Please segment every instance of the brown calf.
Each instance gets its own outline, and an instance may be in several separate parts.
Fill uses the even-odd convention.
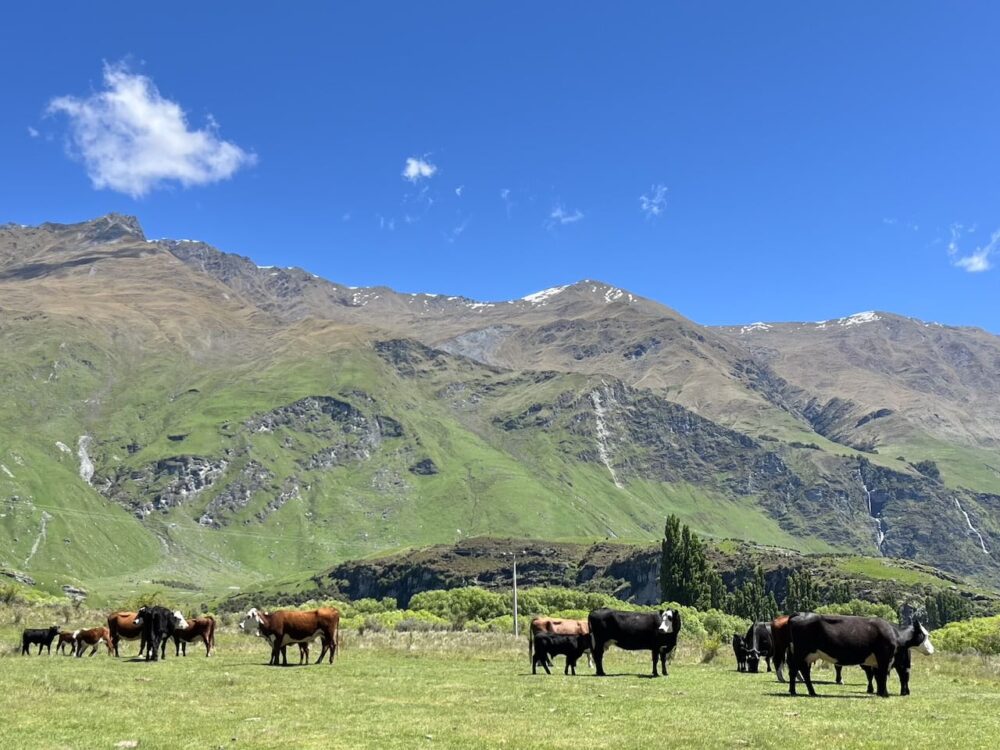
[[[75,652],[76,647],[74,639],[74,633],[70,631],[60,631],[58,635],[57,652],[72,656]],[[68,653],[66,650],[67,644],[69,648]]]
[[[88,646],[92,646],[90,656],[95,654],[101,642],[105,643],[109,656],[112,652],[112,643],[108,627],[100,627],[97,628],[74,631],[73,638],[77,646],[76,656],[81,657]]]
[[[322,662],[325,655],[329,650],[329,663],[333,662],[336,650],[339,644],[339,611],[335,608],[322,608],[310,611],[279,610],[269,613],[252,608],[239,625],[242,630],[262,636],[272,644],[272,650],[270,664],[278,666],[280,656],[286,666],[287,662],[284,647],[293,643],[308,643],[317,638],[321,639],[322,649],[317,664]]]

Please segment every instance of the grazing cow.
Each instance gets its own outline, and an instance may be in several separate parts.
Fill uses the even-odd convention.
[[[605,649],[612,644],[626,650],[650,650],[652,657],[652,676],[657,677],[657,659],[659,658],[664,676],[668,675],[666,657],[675,648],[681,625],[680,613],[674,610],[662,610],[657,613],[625,612],[603,608],[591,612],[588,617],[592,644],[592,651],[597,676],[604,676],[603,659]]]
[[[165,659],[165,644],[173,635],[175,631],[187,629],[188,623],[179,611],[171,611],[165,607],[159,606],[144,607],[138,611],[134,623],[142,627],[142,639],[146,649],[145,657],[147,661],[157,661],[160,657],[160,651],[162,646],[162,655]]]
[[[926,630],[916,620],[913,624],[900,628],[892,626],[897,632],[898,644],[896,654],[892,665],[896,672],[900,682],[900,696],[906,696],[910,694],[909,681],[911,662],[910,648],[920,648],[922,652],[929,655],[935,652]],[[861,665],[867,676],[867,692],[870,694],[874,692],[873,683],[876,673],[875,668],[865,665]]]
[[[536,617],[531,620],[528,639],[529,651],[529,660],[534,664],[532,653],[534,637],[537,633],[546,633],[560,635],[589,635],[590,631],[588,621],[586,620],[564,619],[544,617]],[[591,655],[588,646],[587,655],[588,667],[592,666]]]
[[[771,623],[755,622],[750,626],[744,639],[747,652],[747,665],[749,673],[757,673],[759,669],[759,662],[763,657],[767,666],[767,671],[771,672],[771,656],[773,652],[771,629]]]
[[[574,677],[576,663],[581,656],[591,648],[590,635],[558,635],[549,633],[539,632],[534,635],[534,652],[532,666],[532,674],[536,674],[536,669],[538,665],[542,666],[547,674],[551,674],[549,667],[552,656],[563,655],[567,658],[563,674],[569,674],[571,670]]]
[[[137,612],[120,611],[110,614],[108,618],[108,625],[114,650],[115,656],[119,657],[119,644],[121,640],[140,640],[139,656],[145,652],[145,644],[142,639],[143,630],[141,625],[136,624]]]
[[[215,619],[210,616],[188,619],[188,627],[174,630],[173,637],[175,644],[175,655],[179,656],[182,652],[186,657],[186,645],[200,637],[206,648],[206,657],[210,656],[211,652],[214,647],[214,641]]]
[[[91,647],[90,656],[93,656],[97,652],[99,645],[103,642],[106,646],[109,655],[113,652],[109,629],[106,627],[98,627],[98,628],[78,630],[73,633],[73,639],[76,645],[76,657],[81,657],[89,645]]]
[[[805,682],[810,696],[816,696],[810,676],[811,664],[820,659],[835,664],[873,667],[878,696],[888,698],[887,677],[902,648],[906,649],[920,647],[927,655],[934,652],[926,630],[916,621],[910,626],[901,630],[880,618],[836,615],[809,614],[794,615],[790,621],[789,670],[789,692],[794,696],[797,675]]]
[[[733,634],[732,641],[732,646],[737,662],[737,670],[742,673],[747,671],[747,651],[743,637],[738,634]]]
[[[279,610],[271,613],[263,612],[251,607],[240,624],[240,629],[245,632],[256,633],[266,638],[272,645],[270,665],[279,666],[279,656],[283,658],[283,662],[287,667],[287,657],[283,647],[293,643],[308,643],[320,637],[322,646],[321,652],[316,664],[322,663],[325,654],[329,651],[329,663],[333,662],[336,650],[339,645],[339,626],[340,612],[335,608],[322,608],[310,611]]]
[[[51,655],[51,643],[55,639],[59,632],[58,626],[54,625],[47,629],[25,629],[22,634],[22,644],[21,655],[30,655],[30,646],[34,644],[38,645],[38,655],[40,655],[43,647],[47,649],[47,653]]]
[[[76,647],[74,636],[74,632],[68,631],[60,631],[58,635],[57,654],[60,653],[71,656],[75,653]],[[69,647],[69,652],[65,651],[67,646]]]

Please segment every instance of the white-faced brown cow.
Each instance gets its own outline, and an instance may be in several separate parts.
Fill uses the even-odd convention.
[[[138,612],[124,611],[109,614],[107,622],[115,656],[119,657],[119,644],[121,640],[135,641],[140,640],[139,654],[144,653],[144,644],[142,640],[143,627],[134,623]]]
[[[329,662],[333,662],[336,650],[339,644],[339,611],[335,608],[325,608],[309,611],[280,610],[268,613],[251,608],[240,623],[240,629],[246,632],[264,637],[272,644],[270,665],[279,666],[279,657],[284,657],[284,664],[287,665],[284,647],[293,643],[308,643],[320,637],[322,648],[317,664],[322,662],[325,654],[329,651]]]
[[[88,646],[91,647],[90,656],[93,656],[97,652],[99,645],[103,642],[107,649],[109,656],[112,652],[112,644],[108,627],[99,627],[90,629],[78,630],[73,633],[73,640],[76,645],[76,657],[81,657]]]
[[[531,620],[528,639],[529,651],[529,662],[534,666],[535,662],[533,652],[535,636],[539,633],[546,633],[556,635],[579,636],[589,636],[590,628],[587,620],[565,619],[545,617],[536,617]],[[590,648],[586,652],[588,667],[592,666]],[[551,662],[546,661],[550,667]]]
[[[188,619],[188,627],[175,629],[173,633],[173,638],[175,643],[176,655],[186,655],[186,644],[201,638],[206,648],[206,657],[210,656],[215,644],[214,640],[215,620],[210,616]]]

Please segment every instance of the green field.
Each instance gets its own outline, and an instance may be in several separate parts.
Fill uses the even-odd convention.
[[[12,654],[13,629],[4,628],[4,649],[0,664],[5,688],[0,696],[0,748],[115,748],[120,742],[137,741],[139,748],[427,748],[514,747],[524,748],[639,747],[884,747],[889,748],[994,747],[1000,739],[1000,670],[997,664],[970,657],[915,655],[911,697],[882,699],[867,696],[861,670],[845,670],[846,685],[817,684],[821,698],[790,698],[770,674],[737,674],[726,648],[708,665],[693,651],[678,654],[668,678],[648,679],[646,657],[613,650],[605,661],[610,677],[597,679],[581,661],[579,677],[531,675],[523,640],[496,634],[448,633],[345,633],[342,653],[334,665],[279,668],[266,667],[268,650],[260,641],[226,628],[218,635],[218,655],[209,659],[199,655],[152,664],[109,657],[20,657]],[[830,681],[833,670],[822,669],[817,680]],[[893,676],[889,690],[899,691]]]

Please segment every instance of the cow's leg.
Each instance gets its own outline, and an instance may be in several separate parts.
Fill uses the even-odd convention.
[[[910,668],[907,666],[899,666],[897,663],[896,670],[900,684],[900,696],[907,696],[910,694],[909,685],[909,680]]]
[[[786,680],[783,672],[783,668],[786,662],[786,655],[776,653],[773,658],[776,676],[779,682],[784,683]]]
[[[888,675],[890,667],[888,663],[879,663],[875,670],[876,694],[880,697],[888,698],[889,696],[887,685]]]
[[[272,649],[271,658],[269,664],[275,666],[279,666],[279,658],[284,652],[282,646],[282,642],[283,636],[276,635]],[[287,657],[285,657],[285,664],[287,664]]]
[[[592,652],[595,668],[596,666],[596,676],[606,676],[603,667],[604,643],[600,643],[594,642]]]
[[[652,652],[652,676],[657,677],[659,676],[657,668],[657,664],[659,657],[658,651],[654,649]]]
[[[842,671],[843,667],[839,664],[835,664],[835,683],[838,685],[843,685]]]
[[[811,697],[815,697],[816,695],[811,679],[811,664],[803,661],[800,671],[801,676],[807,687],[808,692]]]
[[[588,649],[585,653],[586,653],[587,660],[587,664],[588,668],[593,668],[593,661],[591,653],[592,652]]]
[[[796,695],[796,684],[799,667],[799,659],[794,653],[790,652],[788,658],[788,662],[789,676],[788,680],[789,688],[789,694],[793,696]]]
[[[767,669],[768,674],[772,671],[771,664],[771,660],[770,656],[766,656],[765,658]]]
[[[867,680],[867,694],[874,694],[874,668],[867,666],[862,665],[862,668],[865,673]]]

